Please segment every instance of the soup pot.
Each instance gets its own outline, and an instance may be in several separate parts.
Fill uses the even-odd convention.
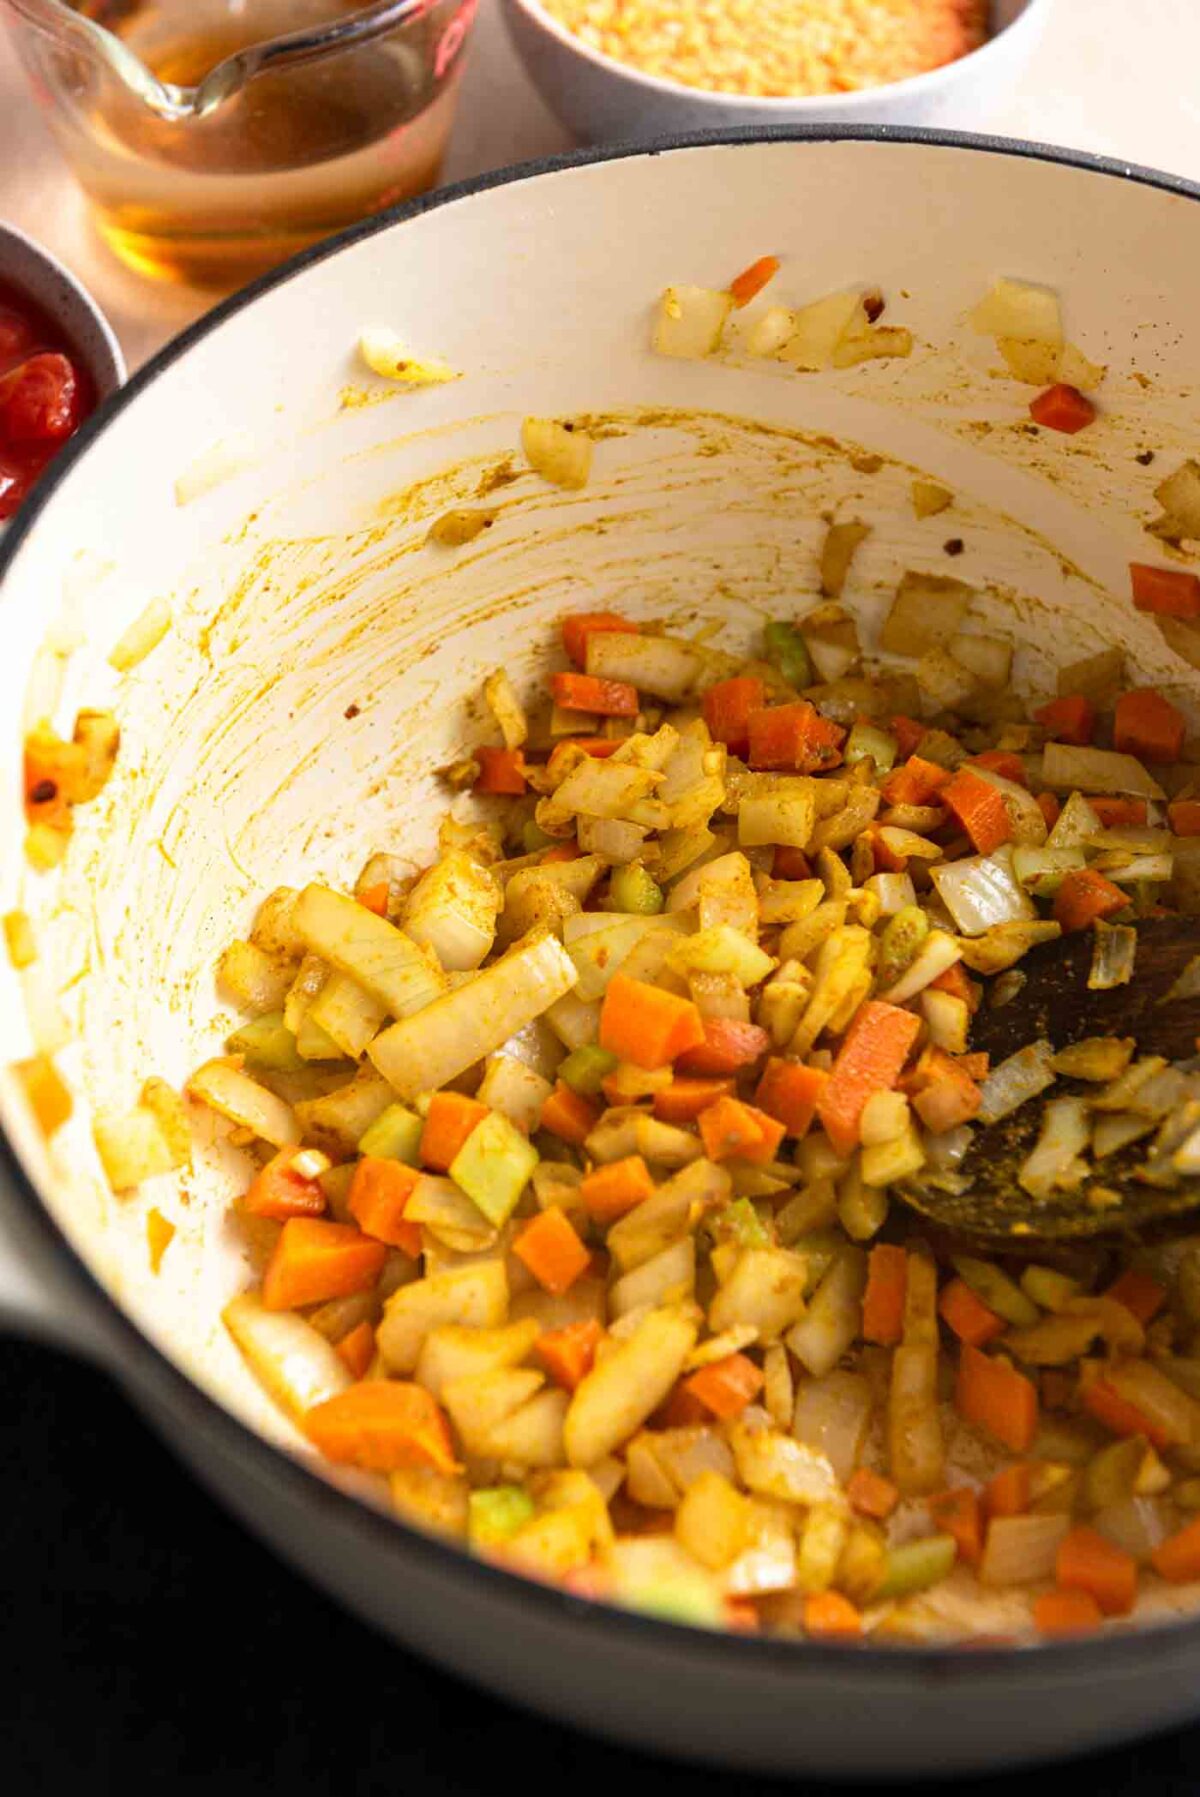
[[[251,1277],[228,1201],[247,1178],[243,1156],[199,1127],[192,1169],[115,1198],[101,1179],[88,1125],[92,1106],[130,1103],[149,1074],[179,1086],[234,1025],[212,982],[215,958],[272,886],[351,877],[369,849],[428,855],[446,796],[435,775],[471,739],[468,702],[497,661],[527,682],[561,612],[585,604],[716,629],[737,651],[768,616],[812,600],[822,514],[843,506],[876,526],[847,591],[868,632],[903,566],[948,567],[938,520],[917,523],[907,493],[917,471],[956,491],[957,572],[981,589],[980,617],[1014,638],[1016,687],[1045,691],[1059,662],[1120,642],[1133,672],[1200,717],[1198,677],[1127,599],[1126,563],[1144,553],[1154,484],[1190,450],[1200,355],[1191,313],[1200,246],[1200,190],[1162,176],[1030,146],[947,136],[818,130],[681,143],[518,170],[445,192],[315,250],[223,306],[164,351],[91,421],[57,463],[0,547],[6,768],[0,786],[3,906],[29,912],[41,952],[24,974],[3,973],[3,1062],[52,1047],[76,1105],[47,1147],[9,1076],[4,1077],[0,1292],[7,1317],[99,1359],[213,1492],[316,1581],[398,1640],[513,1699],[636,1745],[755,1770],[873,1776],[962,1772],[1091,1748],[1200,1714],[1200,1621],[1165,1609],[1085,1643],[1036,1647],[1013,1621],[1025,1601],[996,1597],[977,1646],[836,1647],[720,1635],[601,1607],[477,1562],[386,1514],[370,1486],[323,1473],[242,1365],[220,1322],[221,1305]],[[765,252],[780,256],[779,297],[799,302],[845,286],[874,284],[916,339],[911,358],[811,376],[765,361],[656,359],[648,345],[651,307],[667,283],[717,285]],[[1071,441],[1029,430],[1029,396],[963,320],[998,274],[1049,284],[1061,294],[1070,338],[1106,370],[1099,425]],[[23,866],[19,768],[22,728],[48,712],[62,724],[79,704],[116,707],[123,735],[114,779],[79,818],[63,868],[37,877]],[[571,416],[597,438],[593,478],[579,493],[547,487],[524,468],[517,441],[524,414]],[[376,381],[356,357],[361,330],[389,324],[417,356],[442,356],[460,378],[415,390]],[[430,519],[484,491],[499,517],[484,539],[452,553],[426,543]],[[172,627],[144,662],[119,676],[107,659],[118,638],[153,599],[169,603]],[[156,1274],[146,1248],[151,1208],[176,1230]]]

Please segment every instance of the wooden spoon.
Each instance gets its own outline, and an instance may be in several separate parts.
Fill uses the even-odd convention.
[[[1091,930],[1043,944],[1026,953],[1019,965],[1026,982],[1008,1003],[993,1005],[994,980],[972,1022],[970,1048],[988,1051],[993,1069],[1016,1050],[1046,1038],[1059,1050],[1090,1037],[1134,1037],[1137,1056],[1160,1055],[1170,1062],[1195,1060],[1200,1029],[1200,996],[1163,1000],[1185,967],[1200,951],[1200,918],[1174,916],[1140,921],[1133,982],[1107,991],[1088,991],[1094,944]],[[958,1170],[971,1184],[958,1195],[915,1180],[899,1192],[906,1203],[944,1228],[1015,1248],[1044,1241],[1127,1232],[1200,1208],[1200,1179],[1184,1181],[1169,1189],[1139,1181],[1133,1171],[1144,1163],[1150,1136],[1097,1164],[1094,1177],[1075,1192],[1063,1191],[1036,1200],[1018,1184],[1019,1169],[1039,1136],[1046,1100],[1073,1094],[1096,1095],[1099,1087],[1063,1078],[1002,1121],[976,1130],[974,1142]],[[1094,1185],[1119,1194],[1120,1202],[1100,1208],[1087,1199]]]

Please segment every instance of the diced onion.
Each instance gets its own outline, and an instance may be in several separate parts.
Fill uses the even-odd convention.
[[[887,1003],[902,1004],[921,992],[962,958],[962,948],[948,932],[932,929],[925,938],[914,960],[896,982],[880,996]]]
[[[291,1106],[226,1061],[213,1060],[196,1070],[188,1079],[188,1092],[222,1115],[276,1147],[285,1147],[300,1140],[300,1128]]]
[[[385,378],[406,386],[420,386],[446,383],[459,378],[457,372],[438,357],[415,358],[406,348],[400,336],[392,329],[385,327],[367,327],[360,333],[359,348],[363,360],[371,371]]]
[[[1020,1106],[1052,1085],[1056,1077],[1053,1067],[1054,1047],[1048,1040],[1043,1039],[1027,1045],[994,1068],[982,1084],[982,1103],[976,1119],[984,1125],[995,1122],[1017,1110]]]
[[[1057,294],[1045,287],[1001,277],[970,314],[968,321],[973,331],[995,337],[1013,338],[1060,347],[1064,341],[1060,306]]]
[[[312,1407],[338,1394],[352,1383],[351,1374],[327,1339],[295,1312],[268,1311],[257,1296],[247,1293],[232,1300],[222,1312],[224,1324],[252,1370],[271,1396],[297,1424]]]
[[[703,667],[703,659],[696,646],[678,638],[612,631],[590,633],[587,640],[586,666],[589,674],[601,678],[625,681],[661,699],[678,703],[693,689]]]
[[[1096,923],[1092,962],[1088,978],[1088,990],[1110,990],[1129,983],[1132,979],[1135,965],[1138,938],[1136,929],[1126,925],[1108,926],[1101,920]]]
[[[1044,784],[1056,791],[1122,795],[1162,800],[1165,796],[1162,788],[1135,757],[1112,751],[1051,741],[1045,745],[1042,771]]]
[[[939,895],[961,932],[968,936],[980,935],[994,925],[1035,919],[1037,915],[1034,906],[1015,876],[1012,849],[1006,844],[990,856],[978,856],[936,866],[930,872]]]
[[[999,1587],[1034,1583],[1053,1577],[1058,1549],[1071,1527],[1071,1518],[1066,1514],[1050,1512],[993,1518],[989,1524],[979,1575],[982,1584]]]
[[[550,484],[569,490],[577,490],[586,486],[591,470],[593,443],[585,434],[557,421],[543,418],[525,417],[521,430],[521,445],[531,468]]]
[[[156,598],[151,601],[118,640],[109,654],[109,665],[122,674],[131,670],[147,657],[163,638],[171,626],[172,616],[170,607],[164,599]]]
[[[1046,1103],[1039,1140],[1020,1168],[1018,1179],[1023,1189],[1036,1199],[1046,1199],[1055,1189],[1077,1190],[1089,1171],[1087,1162],[1081,1158],[1088,1144],[1090,1134],[1086,1100],[1068,1096]]]
[[[733,307],[733,299],[728,291],[691,286],[673,286],[666,289],[662,296],[653,331],[653,348],[658,354],[683,359],[702,359],[712,353],[718,346],[725,323]]]

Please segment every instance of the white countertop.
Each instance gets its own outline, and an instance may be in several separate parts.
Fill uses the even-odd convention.
[[[1021,90],[1000,114],[984,121],[965,115],[957,125],[1097,152],[1200,179],[1200,0],[1053,0],[1045,35]],[[50,138],[7,39],[0,35],[0,217],[39,238],[83,279],[109,314],[132,368],[213,303],[211,296],[188,288],[153,285],[122,267],[92,232],[83,199]],[[444,178],[449,182],[506,164],[557,153],[572,143],[534,92],[510,46],[493,0],[482,0]]]

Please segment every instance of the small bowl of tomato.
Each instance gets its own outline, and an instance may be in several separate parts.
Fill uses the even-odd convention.
[[[0,529],[12,517],[53,459],[98,404],[123,383],[126,371],[121,349],[107,320],[79,282],[50,254],[13,226],[0,225]]]

